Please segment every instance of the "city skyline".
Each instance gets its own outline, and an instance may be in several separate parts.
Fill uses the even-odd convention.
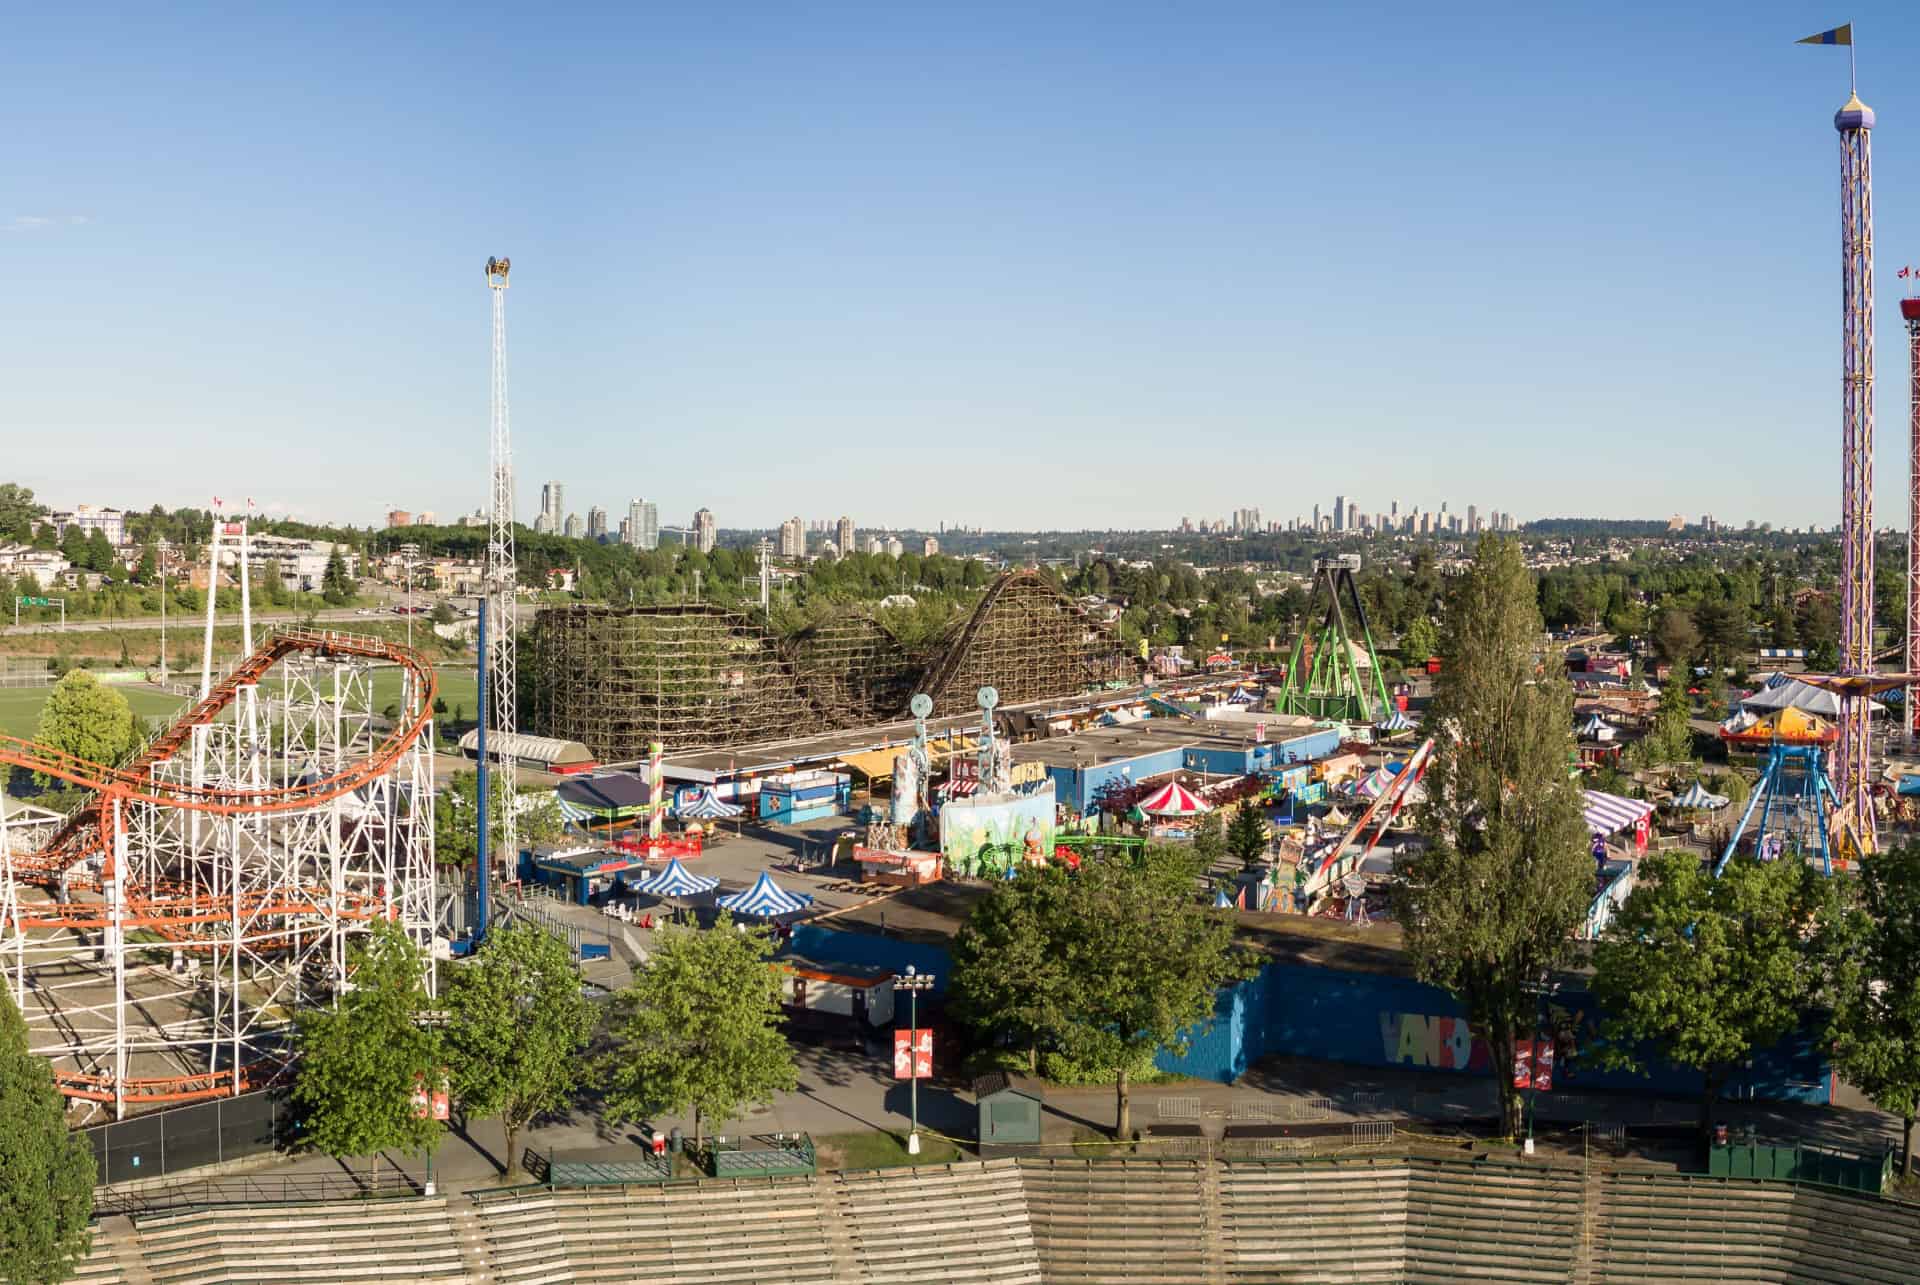
[[[1356,451],[1368,460],[1367,494],[1476,491],[1519,518],[1737,512],[1787,527],[1837,520],[1836,469],[1782,488],[1776,462],[1838,443],[1828,358],[1839,280],[1822,246],[1833,230],[1830,115],[1846,95],[1843,68],[1791,46],[1809,20],[1783,5],[1547,12],[1498,43],[1460,13],[1407,4],[1305,15],[1227,3],[1206,23],[1146,6],[1118,6],[1095,41],[1074,15],[1006,6],[984,15],[853,7],[831,14],[584,11],[579,22],[515,29],[349,5],[323,16],[264,12],[241,24],[128,10],[114,48],[88,39],[86,20],[49,9],[24,12],[0,61],[0,99],[24,119],[49,100],[65,110],[0,142],[10,181],[0,212],[15,306],[0,317],[15,479],[62,505],[149,494],[171,507],[245,489],[268,511],[372,524],[388,504],[460,515],[484,502],[487,326],[480,263],[492,252],[514,256],[514,425],[524,520],[541,477],[606,477],[644,435],[648,486],[676,516],[704,503],[744,527],[773,528],[798,492],[905,527],[933,478],[983,527],[1155,528],[1182,512],[1231,513],[1240,470],[1193,468],[1170,500],[1153,462],[1185,451],[1283,461],[1264,510],[1301,513]],[[1901,163],[1920,92],[1896,73],[1896,51],[1920,39],[1920,13],[1882,4],[1861,15],[1860,90],[1881,115],[1880,243],[1906,245],[1919,171]],[[1893,403],[1901,388],[1895,249],[1881,266],[1880,457],[1905,456]],[[533,92],[506,114],[478,91],[470,69],[509,60]],[[1676,148],[1668,104],[1683,83],[1716,147]],[[1633,487],[1596,487],[1580,459],[1598,449],[1634,472]],[[1002,464],[1018,457],[1024,474],[1076,477],[1041,503]],[[1904,512],[1902,479],[1881,468],[1875,511]],[[321,246],[352,270],[318,274],[287,246]],[[1544,182],[1525,159],[1550,157],[1578,180]],[[315,173],[336,178],[335,199],[310,200]],[[1764,302],[1743,306],[1733,292],[1760,278]],[[172,289],[132,292],[162,264]],[[1351,113],[1335,131],[1322,122],[1330,100]],[[547,145],[589,121],[576,149]],[[579,494],[616,512],[624,496]]]

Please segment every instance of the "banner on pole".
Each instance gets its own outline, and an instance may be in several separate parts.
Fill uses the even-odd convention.
[[[933,1033],[929,1027],[915,1031],[894,1030],[894,1079],[911,1079],[932,1078]]]

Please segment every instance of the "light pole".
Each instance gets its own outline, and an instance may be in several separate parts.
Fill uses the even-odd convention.
[[[1531,1157],[1535,1152],[1534,1125],[1537,1114],[1537,1097],[1540,1074],[1540,1055],[1541,1033],[1546,1023],[1546,998],[1557,991],[1558,985],[1550,981],[1549,975],[1544,973],[1539,982],[1526,988],[1537,995],[1536,1024],[1529,1041],[1528,1067],[1527,1135],[1524,1141],[1523,1153]]]
[[[896,990],[905,989],[909,994],[910,1020],[907,1066],[910,1085],[910,1130],[906,1148],[909,1155],[919,1155],[920,1149],[917,1127],[917,1099],[918,1061],[917,996],[922,990],[930,990],[935,984],[935,975],[919,973],[911,963],[903,974],[894,975],[893,980]]]

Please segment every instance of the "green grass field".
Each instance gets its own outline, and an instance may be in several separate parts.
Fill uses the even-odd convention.
[[[50,687],[0,689],[0,733],[31,739],[37,725],[41,709],[51,691]],[[138,718],[166,717],[177,711],[184,703],[180,698],[145,688],[116,686],[127,699]]]
[[[30,688],[0,688],[0,733],[31,739],[51,687]],[[471,666],[441,668],[438,672],[439,692],[447,707],[449,720],[458,709],[469,722],[475,717],[477,681]],[[186,703],[182,698],[143,687],[115,685],[114,689],[126,697],[138,719],[170,717]],[[374,674],[375,711],[400,699],[400,672],[396,669],[386,669]]]

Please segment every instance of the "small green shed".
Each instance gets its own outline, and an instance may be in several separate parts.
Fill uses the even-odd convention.
[[[1044,1099],[1042,1083],[1034,1078],[1002,1072],[992,1072],[977,1079],[973,1086],[978,1105],[978,1142],[982,1147],[1038,1144],[1041,1140],[1041,1115]]]

